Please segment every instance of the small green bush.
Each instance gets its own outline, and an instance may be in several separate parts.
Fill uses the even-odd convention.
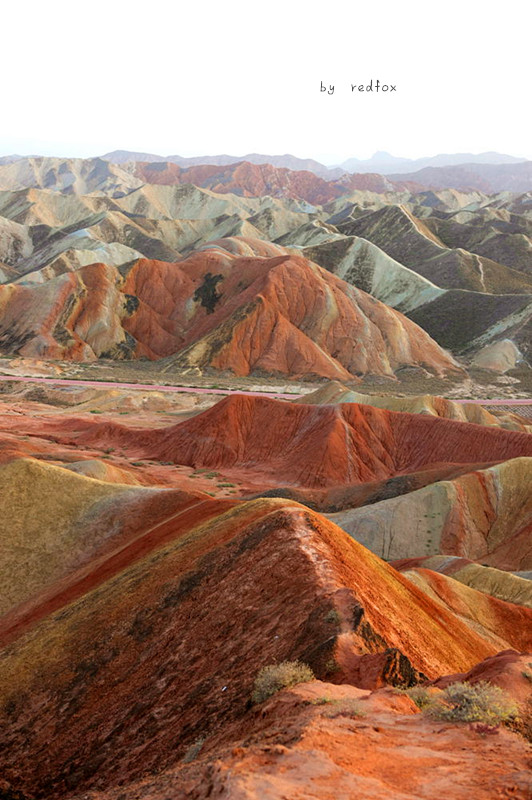
[[[480,682],[475,684],[463,683],[456,683],[451,685],[444,690],[440,698],[428,706],[427,711],[433,718],[441,720],[473,723],[477,722],[492,725],[497,725],[512,720],[518,716],[518,707],[510,697],[501,689],[486,682]]]
[[[433,698],[426,687],[419,686],[414,686],[405,690],[398,690],[402,693],[406,694],[420,709],[424,709],[430,706],[433,702]]]
[[[286,661],[278,664],[274,664],[263,667],[259,672],[256,678],[252,695],[252,701],[259,704],[274,694],[284,688],[316,679],[309,666],[298,661]]]

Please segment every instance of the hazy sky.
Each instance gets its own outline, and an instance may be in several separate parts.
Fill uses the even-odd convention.
[[[333,164],[352,156],[366,158],[379,149],[410,158],[445,152],[482,152],[490,149],[532,159],[529,64],[531,17],[528,2],[509,0],[497,5],[473,0],[378,2],[301,2],[297,0],[180,2],[104,0],[76,3],[59,0],[26,0],[3,8],[2,60],[4,64],[0,153],[87,156],[122,149],[188,156],[221,153],[291,153]],[[371,79],[397,86],[396,92],[351,92],[351,84],[367,86]],[[320,92],[320,82],[335,86],[334,95]]]

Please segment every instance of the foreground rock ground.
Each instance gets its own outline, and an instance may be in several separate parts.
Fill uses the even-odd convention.
[[[18,390],[3,393],[0,409],[0,453],[2,580],[0,630],[0,797],[12,800],[57,799],[282,798],[531,798],[532,619],[529,573],[532,500],[529,484],[532,441],[525,419],[476,414],[474,424],[453,406],[428,396],[405,412],[379,398],[330,404],[337,385],[304,403],[235,395],[217,402],[187,395],[170,402],[148,392],[137,396],[47,389],[37,402]],[[401,689],[421,682],[435,693],[453,681],[492,681],[519,703],[520,723],[491,730],[430,719]],[[283,691],[257,705],[250,700],[256,675],[264,665],[297,659],[309,665],[318,679]],[[375,532],[355,522],[359,513],[373,514]],[[398,501],[407,505],[402,513],[387,511]],[[382,553],[382,531],[391,547]]]
[[[377,800],[394,797],[401,800],[449,796],[453,800],[474,796],[484,800],[491,798],[529,798],[530,753],[525,741],[508,731],[482,736],[468,728],[427,721],[410,700],[386,689],[368,693],[349,686],[338,686],[318,681],[285,691],[249,714],[246,726],[232,729],[234,740],[225,744],[204,742],[194,763],[110,792],[94,792],[76,795],[77,800],[96,800],[100,798],[140,798],[147,800],[222,797],[275,799],[340,798],[344,800],[361,797]]]

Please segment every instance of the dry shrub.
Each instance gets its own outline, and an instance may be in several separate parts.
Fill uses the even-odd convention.
[[[418,708],[423,709],[427,708],[432,704],[434,700],[433,696],[426,687],[420,686],[419,685],[400,691],[405,694],[415,703]]]
[[[297,684],[307,682],[315,679],[314,673],[307,665],[298,661],[287,661],[277,664],[269,665],[262,668],[259,672],[256,678],[252,695],[252,701],[257,704],[262,702],[280,690]]]
[[[501,689],[486,682],[481,682],[473,684],[459,682],[451,685],[444,690],[439,698],[428,705],[426,709],[429,714],[436,719],[455,722],[481,723],[492,726],[508,722],[518,717],[519,711],[515,702]]]

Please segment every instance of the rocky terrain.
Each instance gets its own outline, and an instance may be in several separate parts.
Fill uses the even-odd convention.
[[[277,287],[275,300],[249,276],[233,284],[227,273],[250,272],[251,262],[244,268],[242,257],[263,259],[291,255],[284,270],[291,273],[295,255],[304,256],[297,269],[314,271],[297,279],[308,285],[306,304],[314,315],[325,295],[323,270],[366,293],[409,318],[450,354],[424,360],[413,352],[404,318],[393,335],[395,354],[375,361],[375,375],[388,374],[407,364],[437,372],[451,355],[463,365],[507,373],[530,363],[530,324],[532,305],[530,193],[489,195],[478,190],[426,189],[420,184],[393,183],[379,175],[361,174],[326,180],[309,171],[246,162],[186,166],[167,161],[121,162],[99,159],[20,158],[0,165],[0,317],[2,354],[60,359],[125,358],[177,356],[176,365],[267,374],[279,360],[278,372],[296,377],[304,372],[340,379],[367,373],[372,344],[365,345],[356,360],[347,354],[334,329],[307,332],[308,322],[277,306],[278,292],[289,295],[287,287]],[[200,312],[209,317],[214,309],[203,304],[202,294],[220,295],[219,306],[196,342],[188,305],[185,319],[167,317],[173,295],[192,268],[197,275],[188,282]],[[217,351],[221,341],[254,338],[253,355],[244,357],[245,364]],[[212,286],[199,283],[198,263],[214,259],[207,246],[220,253],[212,267]],[[238,315],[241,330],[224,318],[223,331],[212,325],[224,305]],[[389,338],[384,318],[370,322],[369,339]],[[273,359],[264,356],[261,337],[271,338],[274,328]],[[364,328],[369,315],[357,302],[353,313]],[[246,292],[264,304],[250,309]],[[421,348],[437,352],[424,338]],[[294,348],[306,355],[293,361]],[[323,268],[319,282],[314,265]],[[276,359],[281,348],[289,357]]]
[[[532,720],[532,339],[531,186],[519,194],[478,186],[444,188],[376,174],[315,174],[320,165],[280,157],[276,164],[218,158],[211,164],[117,152],[98,159],[12,158],[0,162],[0,800],[201,800],[218,796],[239,800],[332,798],[530,800]],[[508,162],[475,166],[513,170],[526,166]],[[467,170],[463,165],[436,164],[428,170]],[[481,700],[455,706],[452,693]]]
[[[239,395],[222,399],[177,395],[164,403],[148,390],[130,391],[127,405],[116,390],[44,388],[33,397],[26,387],[6,384],[0,409],[0,479],[3,491],[0,692],[3,718],[1,760],[5,797],[118,797],[207,796],[217,786],[245,793],[277,798],[296,780],[303,794],[317,768],[325,784],[346,792],[371,784],[377,798],[402,786],[405,797],[430,796],[412,753],[396,773],[385,767],[400,736],[416,750],[423,739],[427,760],[461,763],[459,778],[441,765],[436,772],[460,799],[481,765],[493,784],[527,798],[526,744],[520,733],[500,731],[501,759],[474,728],[429,721],[409,697],[391,688],[434,681],[437,695],[443,676],[488,674],[525,708],[532,689],[524,675],[531,646],[530,545],[532,436],[521,426],[477,408],[475,422],[464,421],[474,412],[434,398],[410,401],[411,411],[392,411],[354,399],[334,406],[332,394],[349,391],[337,384],[304,396],[305,403]],[[296,658],[309,665],[319,680],[288,691],[257,707],[249,699],[260,667]],[[339,736],[346,746],[369,746],[368,723],[375,760],[340,764],[330,749]],[[322,516],[325,494],[343,500],[343,510]],[[313,741],[323,760],[311,767],[306,742]],[[470,755],[463,763],[453,757],[466,745]],[[280,776],[291,763],[289,784]]]

